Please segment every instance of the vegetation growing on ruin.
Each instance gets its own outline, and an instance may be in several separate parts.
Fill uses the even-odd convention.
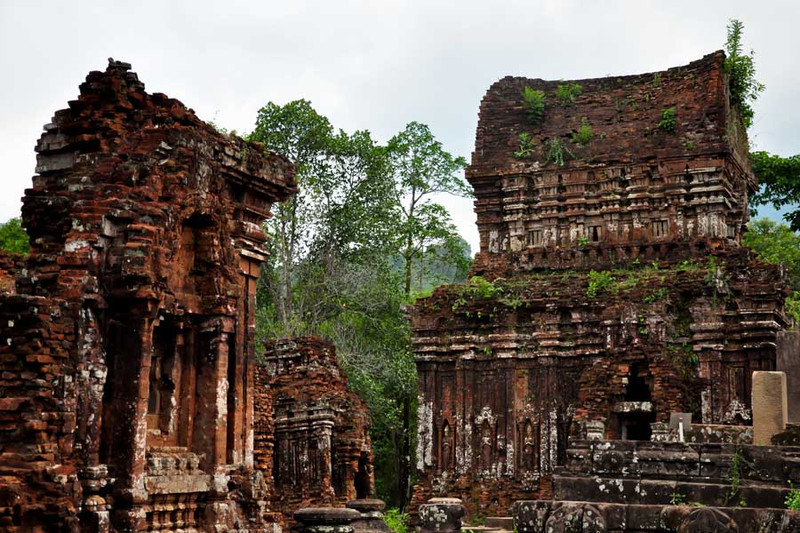
[[[797,489],[790,483],[791,488],[785,499],[785,504],[788,509],[795,511],[800,511],[800,489]]]
[[[581,125],[577,132],[572,133],[572,141],[577,144],[582,146],[587,144],[593,140],[594,136],[593,129],[589,123],[586,117],[581,118]]]
[[[670,504],[678,506],[686,504],[686,497],[684,494],[677,492],[673,492],[670,497]]]
[[[739,492],[741,481],[741,464],[743,460],[739,448],[737,447],[732,455],[728,478],[729,488],[725,498],[726,505],[735,498],[736,498]]]
[[[562,105],[568,106],[573,104],[576,98],[582,94],[582,85],[575,83],[569,83],[567,84],[558,84],[556,91],[556,97]]]
[[[458,288],[458,296],[451,307],[454,311],[466,305],[471,301],[480,300],[485,300],[499,296],[505,291],[502,287],[480,276],[473,276],[469,281],[469,283]]]
[[[646,304],[654,303],[655,302],[666,299],[670,293],[666,287],[661,287],[654,290],[648,294],[643,298],[643,302]]]
[[[615,295],[618,291],[618,287],[616,283],[617,278],[608,271],[599,271],[591,270],[588,276],[589,282],[586,294],[589,298],[594,298],[602,293],[609,292]]]
[[[662,78],[661,73],[655,73],[653,77],[652,83],[653,87],[657,88],[661,86],[661,84]]]
[[[766,87],[756,79],[755,74],[754,52],[751,50],[749,54],[743,53],[742,36],[744,25],[741,21],[733,19],[729,21],[727,28],[727,39],[725,47],[726,55],[724,67],[729,80],[730,103],[738,108],[745,127],[749,128],[752,124],[754,113],[752,105]]]
[[[699,357],[689,342],[685,341],[681,343],[667,343],[666,350],[674,366],[680,369],[684,378],[690,378],[696,376],[696,370],[699,364]]]
[[[685,260],[673,267],[663,268],[656,262],[642,263],[636,258],[629,266],[602,270],[592,270],[586,275],[573,270],[557,271],[546,269],[511,279],[497,278],[491,281],[475,275],[468,284],[452,287],[449,293],[454,311],[462,309],[473,303],[491,301],[504,307],[516,309],[523,306],[529,298],[543,295],[549,297],[558,296],[559,283],[571,285],[585,282],[587,297],[594,298],[604,294],[613,296],[649,287],[642,295],[642,304],[653,305],[663,301],[676,308],[676,321],[686,323],[676,325],[675,337],[689,336],[688,326],[691,321],[691,315],[679,296],[671,292],[668,285],[679,279],[693,279],[709,287],[709,292],[713,294],[713,286],[718,270],[724,270],[724,265],[720,268],[713,258],[702,264],[692,260]]]
[[[521,133],[518,138],[519,138],[519,149],[514,152],[514,157],[521,159],[530,157],[534,154],[535,144],[529,133]]]
[[[494,297],[502,293],[503,289],[497,285],[492,281],[487,280],[480,276],[473,276],[469,281],[469,282],[466,286],[465,292],[475,298],[486,299]]]
[[[532,125],[537,126],[541,125],[544,117],[545,105],[545,94],[543,91],[533,89],[528,86],[525,86],[522,93],[523,99],[524,100],[529,121]]]
[[[574,158],[575,156],[563,142],[560,138],[554,137],[545,142],[546,150],[546,163],[552,163],[560,167],[564,166],[566,163],[566,158],[569,157]]]
[[[676,111],[675,107],[672,107],[661,110],[660,119],[656,126],[662,131],[667,132],[674,132],[676,125]]]

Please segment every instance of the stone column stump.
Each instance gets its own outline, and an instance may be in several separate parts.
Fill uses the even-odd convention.
[[[754,371],[752,379],[753,438],[753,445],[771,445],[771,440],[773,436],[784,431],[788,422],[787,385],[785,373],[769,371]]]
[[[435,533],[460,531],[462,526],[462,519],[466,514],[466,509],[460,499],[454,498],[432,498],[427,503],[420,506],[419,513],[422,533]]]
[[[320,507],[318,508],[304,508],[297,511],[293,515],[298,524],[292,530],[300,533],[354,533],[352,522],[360,518],[361,514],[356,510],[344,508]]]
[[[357,533],[391,533],[392,530],[388,527],[384,521],[382,511],[385,507],[385,502],[378,499],[357,499],[349,501],[346,505],[348,509],[352,509],[360,513],[360,517],[351,523],[353,530]]]

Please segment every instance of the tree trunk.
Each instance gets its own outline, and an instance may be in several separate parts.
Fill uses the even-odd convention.
[[[410,501],[411,497],[411,446],[412,442],[411,427],[411,401],[409,397],[405,395],[402,402],[402,443],[400,453],[401,470],[399,473],[399,490],[402,500],[402,508],[405,509]]]
[[[391,496],[394,504],[403,510],[405,502],[401,490],[402,468],[401,452],[402,430],[397,430],[396,428],[392,431],[393,443],[393,465],[394,477],[391,489]]]
[[[294,243],[296,228],[296,200],[293,196],[285,205],[286,212],[281,213],[281,250],[282,272],[278,295],[277,310],[284,334],[289,335],[288,327],[291,322],[293,308],[293,293],[292,280],[294,252]]]
[[[410,253],[407,252],[404,256],[405,264],[404,289],[404,293],[406,298],[410,297],[411,292],[412,270],[412,264],[411,260]]]

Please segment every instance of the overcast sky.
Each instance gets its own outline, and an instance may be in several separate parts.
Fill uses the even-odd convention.
[[[105,69],[108,57],[130,62],[149,92],[163,92],[193,108],[201,118],[240,132],[252,130],[257,110],[270,100],[280,104],[304,97],[338,129],[368,129],[382,143],[412,120],[425,122],[451,153],[471,157],[480,99],[491,83],[507,74],[560,80],[657,71],[687,63],[724,46],[727,19],[737,18],[745,22],[745,47],[756,50],[757,76],[768,88],[756,105],[756,121],[750,132],[755,147],[784,155],[800,153],[800,1],[697,1],[601,1],[597,0],[455,1],[229,1],[70,1],[0,0],[0,221],[19,215],[20,200],[36,166],[33,148],[44,124],[76,94],[88,71]],[[470,199],[453,199],[446,202],[463,236],[477,249],[475,219]]]

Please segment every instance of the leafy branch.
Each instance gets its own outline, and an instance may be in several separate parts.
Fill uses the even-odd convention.
[[[754,113],[752,105],[766,86],[756,80],[755,73],[754,53],[751,49],[750,54],[744,54],[742,48],[742,36],[744,25],[741,21],[732,18],[727,26],[726,57],[724,67],[729,79],[730,102],[739,109],[745,127],[749,128],[752,124]]]

